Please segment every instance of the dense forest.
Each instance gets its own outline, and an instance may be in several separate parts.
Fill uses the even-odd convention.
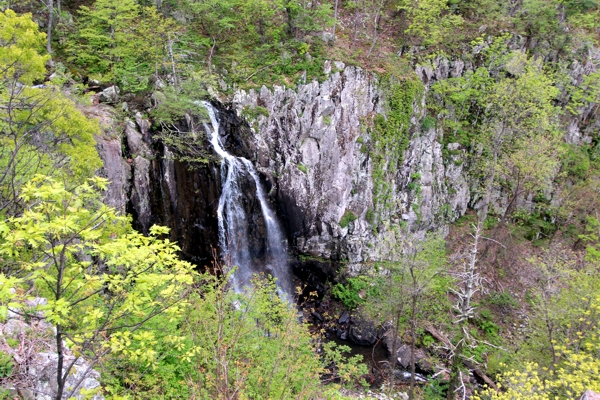
[[[0,399],[346,399],[576,399],[589,390],[600,392],[600,124],[600,2],[591,0],[0,0]],[[201,127],[210,123],[203,100],[235,115],[227,123],[242,125],[240,138],[227,141],[254,151],[249,156],[267,185],[267,196],[288,228],[288,258],[297,270],[296,293],[285,296],[269,274],[256,274],[243,290],[231,284],[237,267],[215,249],[210,258],[192,257],[174,217],[144,220],[143,207],[169,208],[138,191],[120,208],[110,201],[109,162],[98,150],[114,139],[126,180],[139,184],[139,165],[155,165],[168,156],[190,174],[216,171],[221,162],[212,151]],[[310,229],[284,205],[287,184],[300,195],[317,180],[327,181],[318,163],[343,164],[348,158],[327,159],[321,133],[298,138],[303,157],[284,167],[272,146],[287,146],[284,125],[299,133],[308,117],[342,149],[353,148],[362,166],[339,191],[352,200],[313,232],[319,244],[293,232]],[[291,98],[309,97],[311,90],[332,109],[317,116],[295,111]],[[317,191],[304,200],[317,216],[338,200]],[[332,89],[335,83],[356,86],[349,99]],[[143,131],[136,143],[128,129]],[[363,110],[360,116],[343,116],[354,109]],[[431,145],[430,165],[422,154]],[[435,165],[447,172],[431,176]],[[219,246],[219,237],[202,246]],[[191,197],[203,197],[196,186]],[[340,132],[353,131],[350,141]],[[338,181],[320,183],[337,188]],[[286,108],[285,118],[274,112]]]

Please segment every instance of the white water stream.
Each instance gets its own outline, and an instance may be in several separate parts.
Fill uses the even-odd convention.
[[[221,167],[222,193],[219,199],[218,210],[219,242],[223,255],[226,264],[237,267],[232,279],[235,290],[240,291],[244,286],[249,285],[253,274],[264,272],[271,274],[276,279],[280,295],[286,295],[289,299],[293,294],[284,239],[274,214],[270,207],[256,171],[251,162],[243,157],[236,157],[226,151],[220,141],[217,111],[207,102],[200,102],[207,110],[211,124],[203,124],[211,144],[218,155],[222,158]],[[260,257],[252,252],[248,239],[252,228],[250,221],[257,216],[247,215],[247,208],[243,205],[247,200],[246,196],[253,197],[254,193],[248,194],[244,192],[243,187],[255,186],[255,196],[258,200],[266,228],[266,254]]]

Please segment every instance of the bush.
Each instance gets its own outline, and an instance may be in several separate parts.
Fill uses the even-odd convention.
[[[344,304],[344,306],[350,309],[354,309],[360,305],[366,298],[377,294],[377,290],[375,286],[370,285],[365,277],[356,277],[352,278],[349,278],[346,285],[339,283],[334,286],[331,291],[332,295]]]
[[[421,124],[421,130],[423,131],[427,131],[435,127],[436,121],[436,119],[430,116],[426,116],[423,120]]]
[[[349,224],[351,222],[355,221],[357,218],[356,214],[350,210],[346,210],[339,223],[340,227],[342,228],[346,228]]]

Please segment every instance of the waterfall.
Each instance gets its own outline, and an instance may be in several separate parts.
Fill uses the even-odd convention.
[[[205,123],[204,126],[210,142],[218,156],[222,158],[221,167],[222,191],[218,206],[219,242],[226,264],[238,266],[231,280],[236,290],[241,290],[243,286],[249,285],[252,274],[266,272],[276,278],[280,295],[291,297],[293,287],[290,277],[284,239],[274,214],[270,207],[256,170],[250,161],[242,157],[236,157],[226,151],[220,141],[217,111],[207,102],[201,102],[208,112],[211,124]],[[258,227],[264,226],[265,237],[260,238],[260,246],[251,244],[251,238],[256,236]],[[260,215],[248,213],[254,198],[259,202]],[[257,247],[264,248],[260,255]]]

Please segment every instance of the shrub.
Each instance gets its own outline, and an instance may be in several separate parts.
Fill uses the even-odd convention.
[[[352,278],[349,278],[346,285],[339,283],[334,286],[331,291],[334,297],[343,303],[348,309],[354,309],[360,305],[368,296],[372,296],[377,294],[377,290],[375,286],[370,285],[365,277],[356,277]]]
[[[355,221],[357,218],[356,214],[350,210],[346,210],[339,223],[340,227],[342,228],[346,228],[349,224],[351,222]]]

